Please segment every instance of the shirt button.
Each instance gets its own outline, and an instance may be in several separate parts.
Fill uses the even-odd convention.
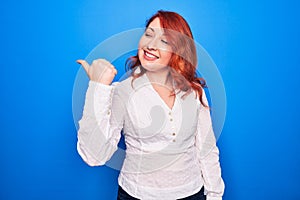
[[[171,119],[170,117],[170,121],[173,121],[172,117]]]
[[[110,115],[110,111],[109,112],[108,110],[107,115]]]
[[[175,136],[177,134],[174,133],[171,135]]]
[[[171,115],[171,112],[169,112],[169,115]]]
[[[173,138],[173,142],[176,142],[175,138],[174,140]]]

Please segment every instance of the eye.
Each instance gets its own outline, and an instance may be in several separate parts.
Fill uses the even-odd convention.
[[[163,43],[167,45],[169,44],[167,40],[163,39],[161,40],[162,42]]]
[[[148,32],[145,32],[144,36],[145,35],[147,37],[152,37],[152,34]]]
[[[170,44],[169,43],[167,37],[164,36],[160,38],[162,43],[166,45]]]

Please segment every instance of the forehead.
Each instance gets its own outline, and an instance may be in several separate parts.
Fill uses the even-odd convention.
[[[161,27],[160,20],[157,16],[149,25],[147,29],[149,29],[154,32],[160,34],[164,34],[164,29]]]
[[[148,27],[154,28],[155,29],[162,28],[160,22],[160,20],[157,16],[149,25]]]

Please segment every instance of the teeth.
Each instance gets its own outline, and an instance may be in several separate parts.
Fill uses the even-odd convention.
[[[152,58],[156,58],[157,57],[153,55],[148,53],[149,52],[145,52],[145,55],[148,57]]]

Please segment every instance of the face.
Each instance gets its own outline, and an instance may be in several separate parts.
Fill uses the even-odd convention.
[[[139,42],[138,49],[138,56],[141,62],[141,64],[147,71],[158,72],[163,70],[167,70],[168,68],[169,61],[172,55],[172,49],[166,36],[164,33],[163,28],[161,27],[159,18],[155,18],[149,25],[145,31]]]

